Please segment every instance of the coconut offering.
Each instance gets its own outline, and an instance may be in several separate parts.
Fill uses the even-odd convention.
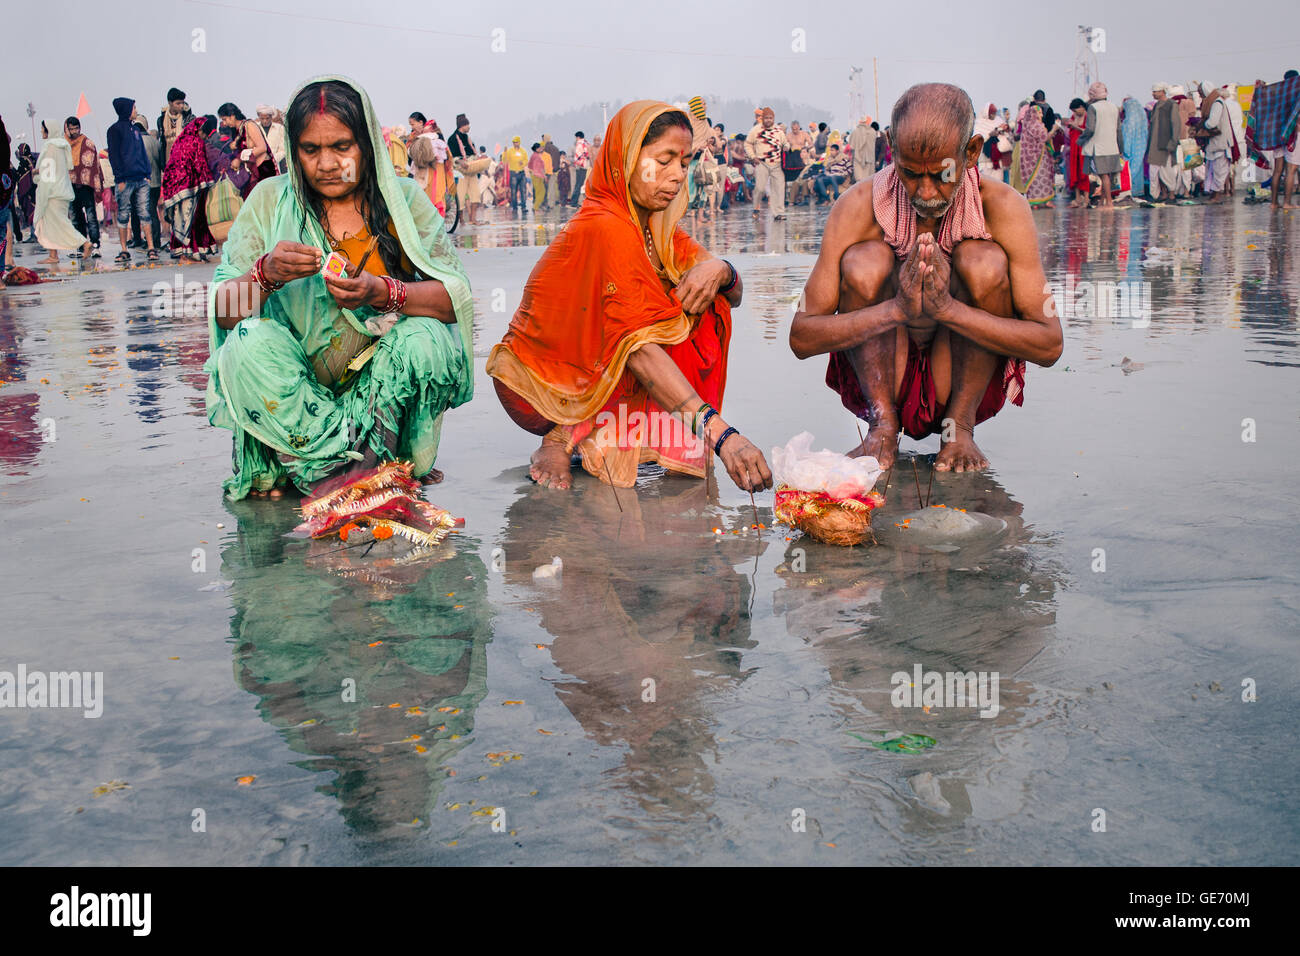
[[[884,497],[872,490],[883,470],[874,456],[852,457],[827,450],[812,452],[813,435],[803,431],[786,445],[772,450],[773,475],[775,484],[775,515],[778,520],[825,543],[843,546],[858,545],[870,536],[871,511],[884,503]]]

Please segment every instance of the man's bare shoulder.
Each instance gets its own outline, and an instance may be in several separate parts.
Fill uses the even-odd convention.
[[[834,226],[837,231],[843,231],[855,237],[854,241],[872,238],[879,238],[879,230],[874,217],[873,194],[872,189],[874,177],[870,177],[855,184],[843,192],[831,208],[830,218],[827,223],[828,229]]]
[[[1025,197],[1007,183],[981,176],[980,194],[989,233],[997,239],[1000,232],[1010,229],[1020,229],[1028,225],[1032,226],[1032,217]]]

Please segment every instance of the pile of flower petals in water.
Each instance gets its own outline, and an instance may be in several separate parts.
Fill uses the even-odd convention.
[[[305,520],[291,532],[294,536],[318,539],[336,536],[346,544],[353,535],[365,535],[367,540],[382,541],[394,538],[403,539],[413,545],[412,557],[430,552],[450,533],[464,526],[464,521],[422,499],[420,483],[413,478],[411,462],[386,462],[355,476],[322,486],[300,509]]]

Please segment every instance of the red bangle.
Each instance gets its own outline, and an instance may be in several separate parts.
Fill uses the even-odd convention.
[[[283,287],[285,283],[281,282],[274,282],[268,279],[265,273],[265,261],[269,254],[264,254],[255,261],[252,271],[252,274],[255,281],[264,293],[268,295]]]
[[[388,298],[382,310],[383,313],[400,313],[406,301],[407,291],[405,284],[389,276],[382,276],[388,290]]]

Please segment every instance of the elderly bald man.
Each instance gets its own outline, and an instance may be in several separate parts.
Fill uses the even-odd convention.
[[[866,440],[848,454],[876,456],[886,468],[894,461],[900,430],[917,439],[940,433],[942,445],[934,468],[961,472],[986,468],[988,462],[974,441],[974,427],[999,411],[1007,400],[1022,405],[1026,361],[1049,367],[1061,356],[1063,335],[1038,252],[1037,235],[1027,201],[1009,185],[979,176],[977,165],[984,139],[973,134],[974,112],[969,96],[955,85],[932,83],[910,87],[892,108],[894,163],[843,194],[829,216],[819,255],[790,331],[790,346],[799,359],[830,353],[826,383],[838,392],[845,407],[872,425]]]

